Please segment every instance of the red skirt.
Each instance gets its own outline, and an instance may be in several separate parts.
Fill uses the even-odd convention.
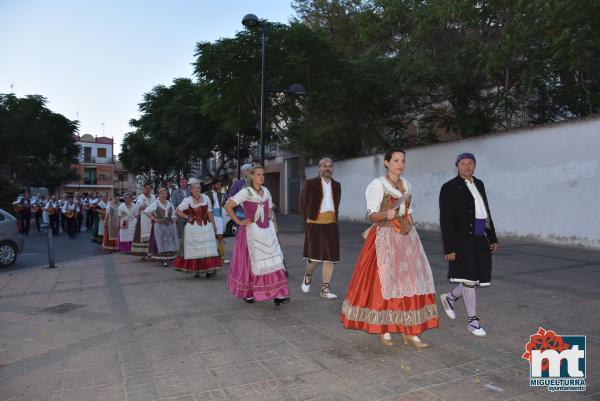
[[[418,335],[428,329],[435,328],[439,325],[437,314],[435,294],[416,295],[408,297],[383,299],[378,269],[375,242],[377,229],[371,229],[368,235],[360,254],[342,307],[341,322],[345,328],[361,330],[374,334],[398,332],[410,335]]]
[[[109,238],[108,228],[107,226],[103,236],[102,243],[102,249],[106,251],[112,252],[118,250],[118,241],[117,239],[111,240]]]
[[[178,271],[194,274],[201,273],[205,274],[215,272],[222,268],[223,262],[219,256],[205,258],[199,259],[186,259],[178,255],[173,262],[173,268]]]

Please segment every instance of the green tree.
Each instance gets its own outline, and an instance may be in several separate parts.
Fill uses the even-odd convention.
[[[122,146],[120,157],[126,167],[150,182],[156,187],[167,178],[177,175],[189,173],[191,161],[197,160],[205,160],[219,151],[224,164],[232,157],[233,151],[227,147],[228,143],[224,139],[220,122],[208,116],[203,110],[205,94],[203,88],[189,79],[175,79],[171,87],[157,86],[144,96],[143,102],[139,106],[141,117],[131,120],[130,124],[135,130],[126,134]]]
[[[71,164],[77,163],[77,157],[80,151],[74,137],[78,128],[78,123],[50,110],[45,107],[47,101],[44,97],[37,95],[30,95],[20,99],[13,94],[0,94],[0,140],[3,145],[0,149],[0,187],[14,190],[36,186],[47,187],[51,192],[64,183],[78,178],[77,174],[71,168]]]

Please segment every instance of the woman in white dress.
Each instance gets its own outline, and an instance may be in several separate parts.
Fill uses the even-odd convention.
[[[151,259],[161,261],[163,266],[168,266],[169,261],[175,258],[178,248],[178,237],[175,224],[177,217],[175,210],[171,202],[167,200],[168,192],[166,188],[161,188],[157,199],[147,208],[144,211],[153,221],[149,244],[149,255]]]
[[[191,191],[192,195],[184,199],[179,205],[176,210],[178,216],[187,220],[182,236],[178,253],[173,263],[174,269],[180,271],[192,274],[197,278],[201,274],[205,274],[207,278],[216,275],[217,271],[221,269],[223,263],[219,255],[217,247],[215,225],[209,198],[201,193],[201,186],[199,182],[194,182],[191,187]]]
[[[119,252],[130,253],[135,231],[136,221],[137,221],[136,216],[137,208],[132,202],[132,198],[129,193],[125,193],[124,198],[125,202],[120,204],[118,209],[119,225],[119,233],[118,250]]]
[[[131,251],[133,255],[141,256],[144,260],[148,257],[150,235],[152,226],[152,221],[148,215],[143,211],[147,208],[156,200],[155,196],[151,193],[152,187],[150,183],[145,183],[143,189],[143,193],[138,196],[136,204],[136,215],[137,219]]]

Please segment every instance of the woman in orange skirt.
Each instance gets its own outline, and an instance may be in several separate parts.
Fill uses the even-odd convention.
[[[407,180],[401,177],[405,166],[405,152],[401,150],[393,150],[386,153],[384,159],[387,174],[372,181],[366,189],[367,213],[372,226],[363,234],[366,238],[364,245],[358,259],[342,308],[341,322],[345,328],[361,330],[381,336],[381,341],[386,345],[393,345],[390,333],[401,332],[405,344],[412,343],[417,349],[429,346],[417,336],[425,331],[438,326],[435,290],[430,267],[417,232],[413,226],[411,202],[411,187]]]

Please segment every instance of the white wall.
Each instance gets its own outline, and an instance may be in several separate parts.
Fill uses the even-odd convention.
[[[441,185],[456,175],[454,161],[457,154],[464,152],[474,153],[477,159],[476,176],[484,181],[492,214],[498,234],[525,237],[559,243],[600,247],[600,163],[600,119],[587,119],[459,141],[416,148],[407,150],[407,165],[404,176],[413,184],[414,219],[423,227],[439,228],[438,196]],[[364,189],[373,178],[384,174],[383,154],[334,162],[334,178],[342,183],[342,197],[340,209],[340,220],[364,221],[366,209],[364,195]],[[311,166],[306,169],[307,178],[317,175],[317,167]]]

